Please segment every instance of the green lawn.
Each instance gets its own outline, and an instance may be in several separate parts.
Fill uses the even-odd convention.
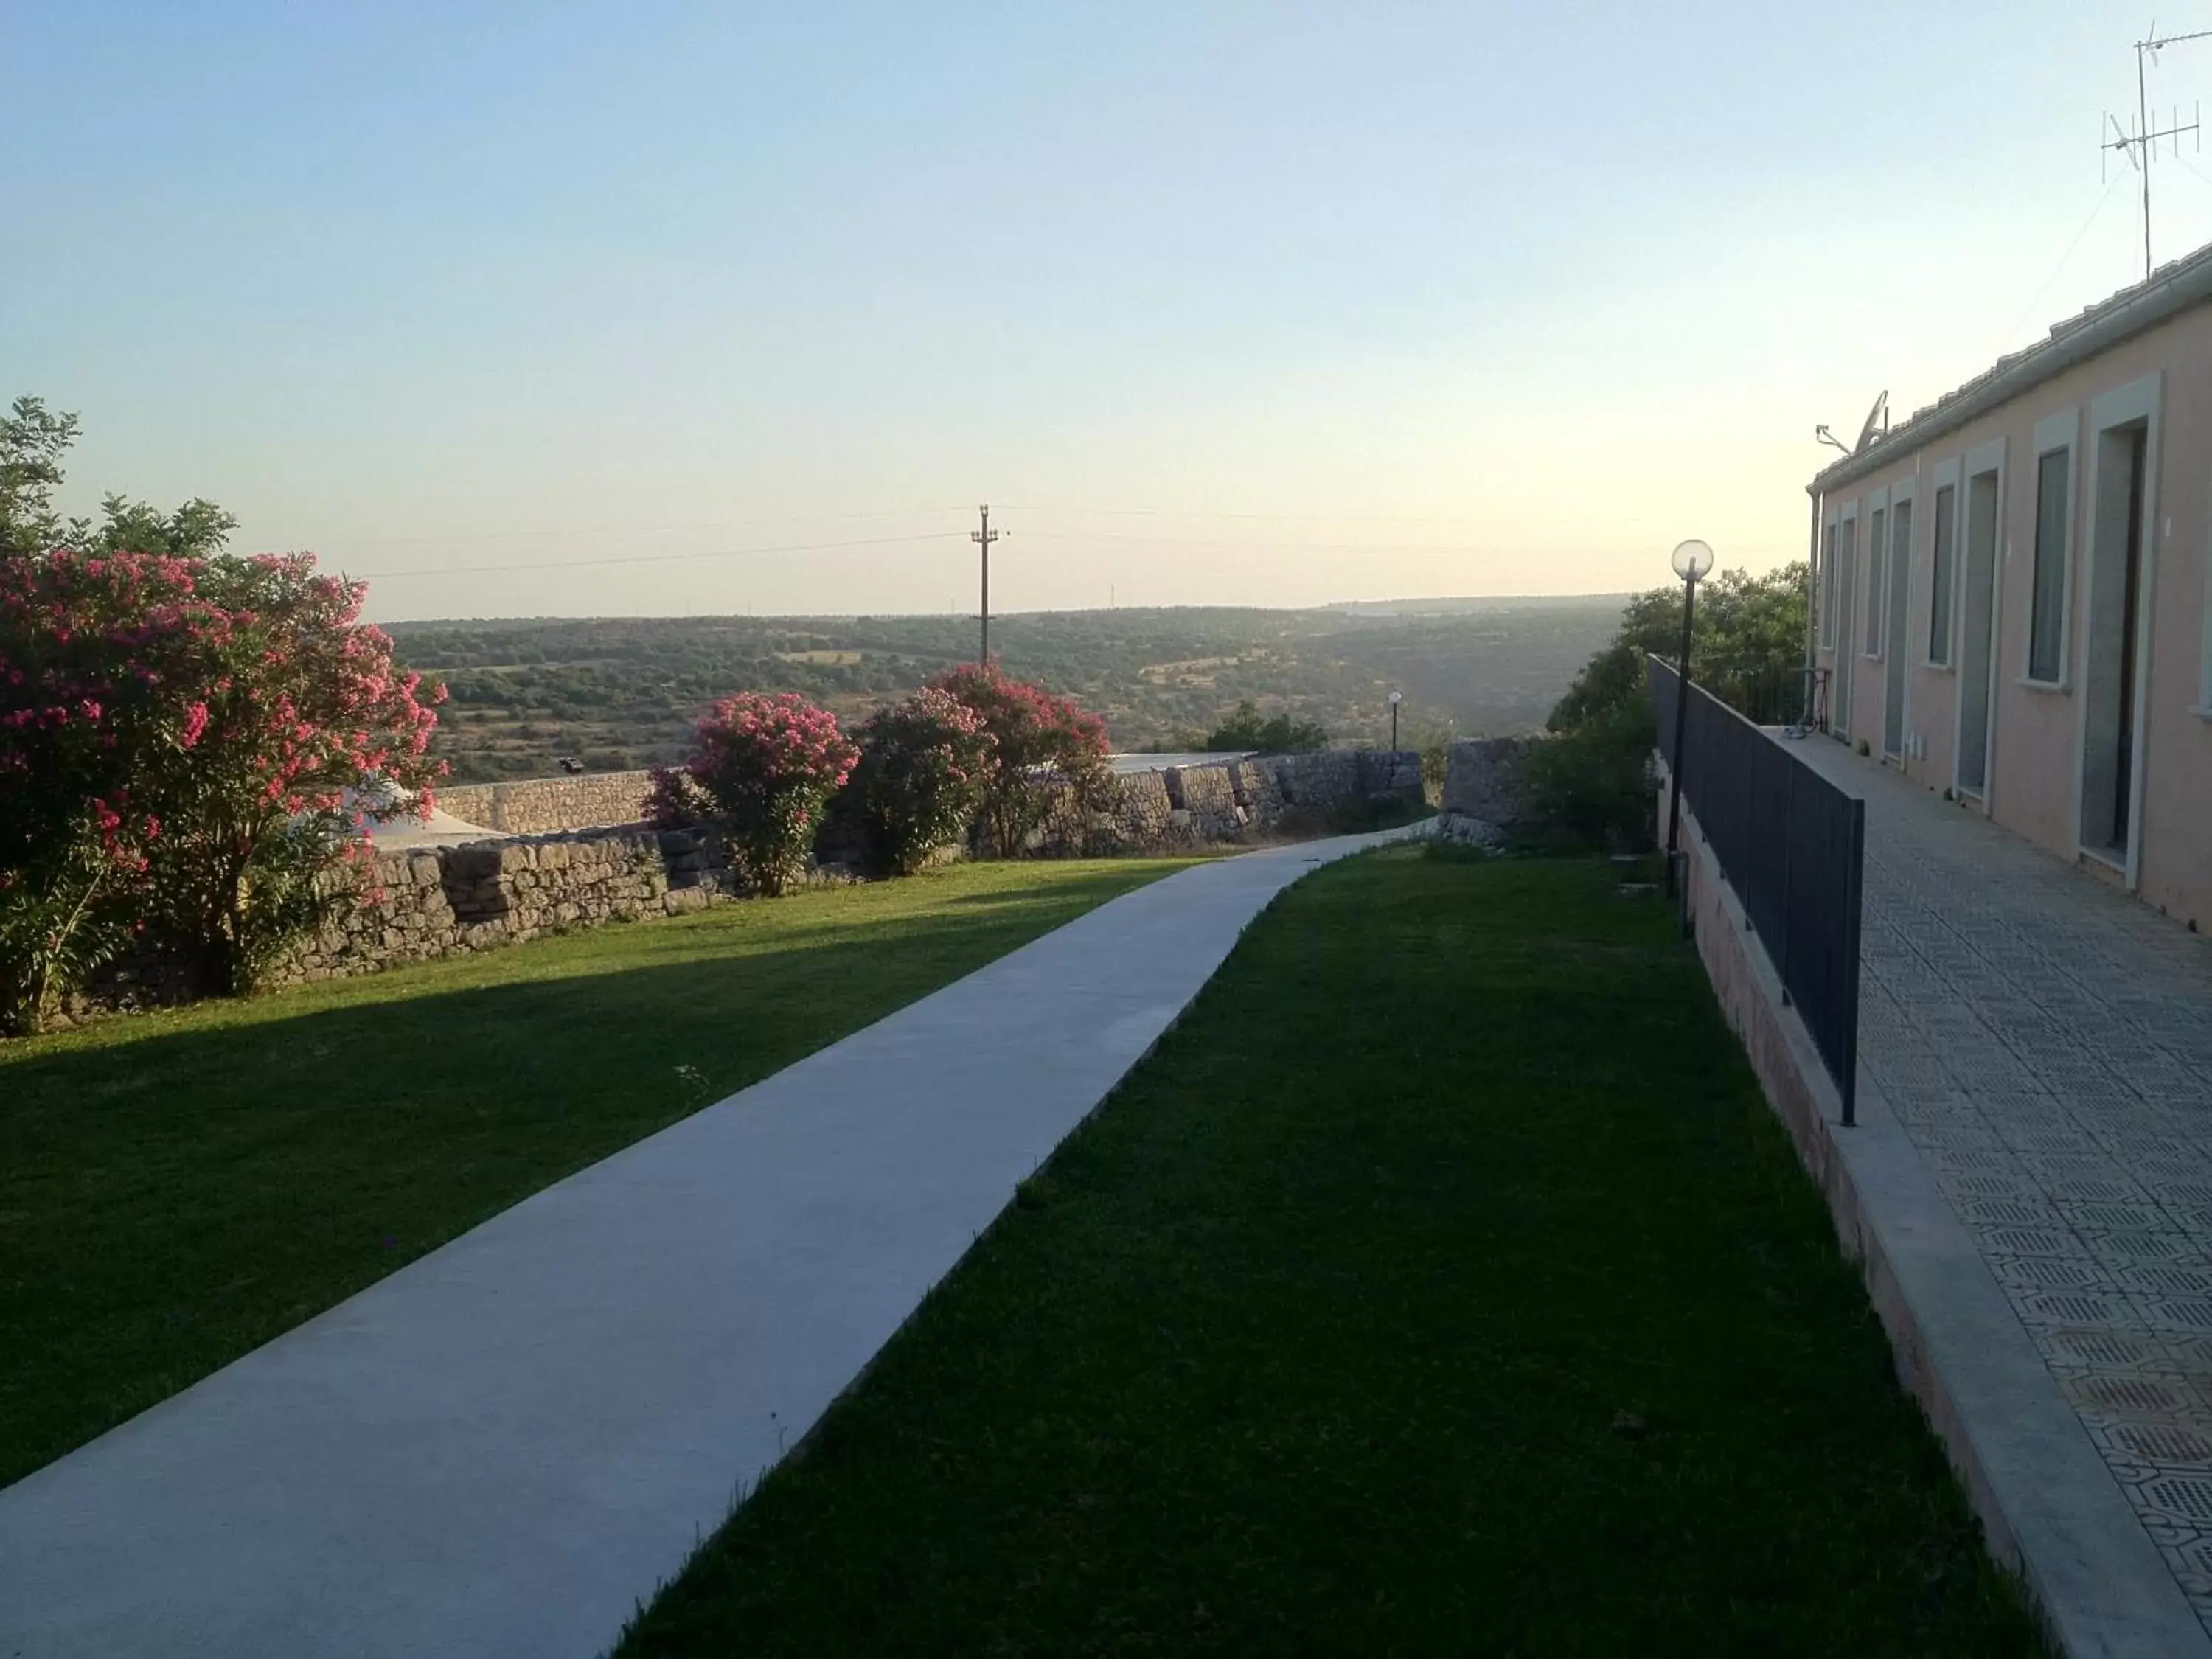
[[[1409,848],[1327,869],[1281,899],[1153,1056],[1038,1175],[854,1388],[647,1612],[620,1656],[963,1654],[2021,1655],[2041,1649],[2014,1586],[1990,1564],[1935,1440],[1899,1389],[1862,1289],[1662,902],[1619,895],[1603,863],[1473,860]]]
[[[619,926],[257,1000],[114,1020],[80,1032],[0,1044],[0,1484],[14,1480],[556,1180],[925,994],[1091,907],[1180,866],[1171,860],[962,866],[908,881],[811,892],[667,921]]]

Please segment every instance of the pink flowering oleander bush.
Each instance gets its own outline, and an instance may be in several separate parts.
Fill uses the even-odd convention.
[[[964,837],[981,799],[997,745],[978,714],[942,690],[927,686],[902,702],[878,709],[857,731],[860,757],[851,784],[870,852],[875,861],[895,875],[910,875],[921,868],[936,849]]]
[[[137,611],[145,594],[164,603],[179,592],[181,574],[159,562],[142,570],[104,562],[10,560],[0,565],[0,1019],[15,1029],[37,1025],[56,1000],[129,941],[134,908],[128,898],[143,889],[148,846],[161,826],[133,800],[134,774],[126,758],[164,740],[164,710],[144,672],[157,641],[139,641]]]
[[[647,811],[652,821],[666,829],[709,822],[722,828],[732,868],[755,891],[779,896],[803,875],[826,801],[848,778],[859,756],[832,714],[797,694],[744,693],[722,700],[697,724],[692,754],[682,769],[656,769]]]
[[[296,939],[343,902],[348,884],[328,879],[336,866],[367,851],[350,794],[373,777],[429,805],[428,787],[443,767],[425,753],[435,719],[415,677],[395,669],[389,637],[357,620],[364,586],[316,574],[312,555],[185,557],[66,549],[0,561],[0,1005],[15,1027],[38,1025],[57,1000],[136,934],[148,933],[195,962],[210,989],[245,989]]]
[[[384,796],[373,809],[384,817],[405,805],[427,818],[445,765],[427,754],[445,690],[396,665],[390,636],[359,620],[367,584],[317,574],[311,553],[198,560],[197,597],[203,607],[180,687],[182,755],[163,792],[168,830],[151,851],[159,923],[198,953],[216,989],[248,989],[298,938],[325,922],[353,888],[329,878],[341,864],[362,865],[373,851],[362,827],[363,787],[373,782]]]
[[[945,671],[927,683],[972,710],[994,744],[981,791],[976,822],[988,848],[1001,857],[1017,854],[1046,817],[1056,782],[1071,787],[1078,804],[1094,810],[1110,799],[1111,783],[1104,721],[1069,700],[1006,677],[995,663],[964,665]]]

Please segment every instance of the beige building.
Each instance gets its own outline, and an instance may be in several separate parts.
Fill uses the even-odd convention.
[[[2212,246],[2081,314],[1823,471],[1814,482],[1814,661],[1824,677],[1816,714],[1833,735],[2194,927],[2212,930]]]

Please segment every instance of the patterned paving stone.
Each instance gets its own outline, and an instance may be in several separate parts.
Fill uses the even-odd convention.
[[[1831,743],[1808,739],[1795,751],[1867,803],[1860,1061],[1910,1135],[2199,1615],[2212,1630],[2212,944],[2008,833]]]

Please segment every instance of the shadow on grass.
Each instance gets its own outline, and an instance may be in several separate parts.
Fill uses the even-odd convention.
[[[1110,896],[1129,890],[1131,883],[1118,872],[1107,872],[1060,882],[1044,891],[1018,890],[993,890],[963,894],[945,898],[943,904],[949,909],[998,909],[1020,908],[1053,902],[1063,893]],[[1200,859],[1143,860],[1145,866],[1162,870],[1164,878],[1193,865],[1207,861]],[[924,883],[940,878],[933,872],[926,872],[907,879]],[[1027,866],[1048,871],[1055,867],[1051,860],[1037,860]]]
[[[1076,877],[1036,893],[913,896],[927,909],[793,927],[724,912],[637,929],[609,929],[288,996],[111,1025],[0,1056],[0,1484],[7,1483],[541,1188],[927,994],[1158,873],[1134,866]],[[491,984],[455,985],[456,975],[533,975]]]

